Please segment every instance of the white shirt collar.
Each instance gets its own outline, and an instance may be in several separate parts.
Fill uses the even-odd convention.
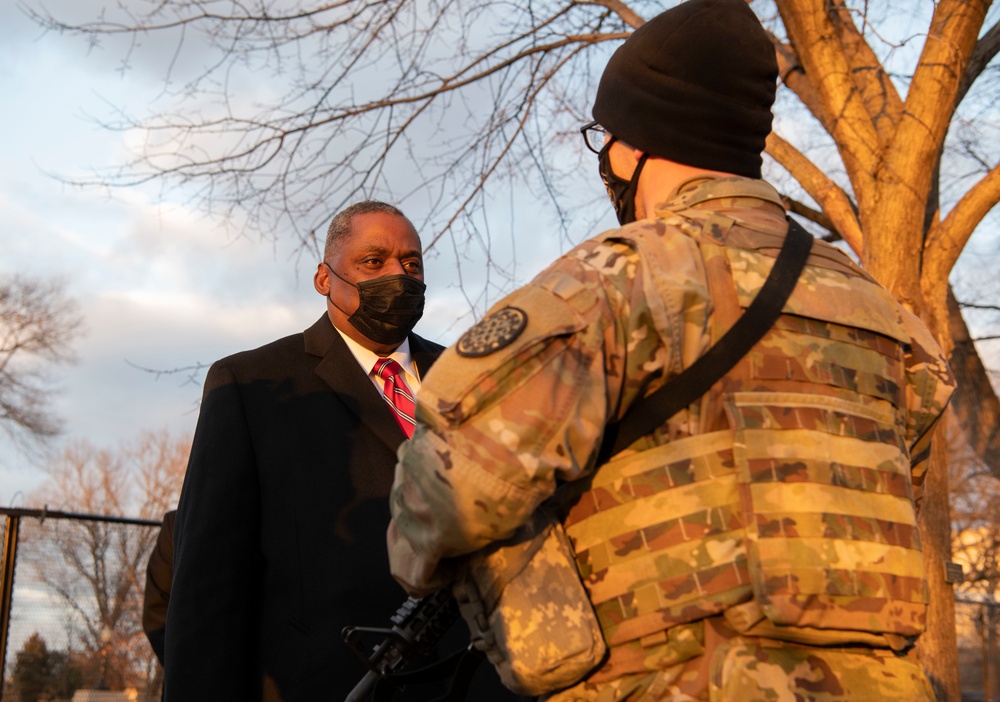
[[[377,361],[381,358],[378,354],[362,346],[334,326],[345,342],[364,372],[370,376],[376,386],[381,392],[383,381],[372,374],[372,370]],[[415,393],[420,385],[419,375],[410,352],[409,339],[405,337],[402,343],[387,357],[397,361],[404,371],[405,379],[411,390]]]

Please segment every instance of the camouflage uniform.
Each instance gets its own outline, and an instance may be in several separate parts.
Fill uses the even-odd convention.
[[[610,654],[586,680],[550,700],[767,699],[792,699],[785,690],[821,700],[858,699],[881,693],[893,699],[932,698],[920,668],[904,653],[923,628],[926,593],[915,513],[932,431],[954,387],[946,362],[925,327],[837,249],[817,241],[799,284],[774,327],[709,393],[594,471],[605,424],[621,419],[635,400],[655,390],[703,354],[744,310],[765,281],[787,227],[778,194],[762,180],[701,178],[684,184],[647,219],[595,237],[572,250],[498,305],[472,332],[473,338],[497,327],[497,349],[462,355],[464,337],[427,376],[420,392],[415,438],[402,446],[391,501],[390,554],[396,578],[418,591],[448,583],[453,559],[510,534],[564,483],[574,483],[580,495],[563,519]],[[525,313],[525,327],[507,321],[512,307]]]

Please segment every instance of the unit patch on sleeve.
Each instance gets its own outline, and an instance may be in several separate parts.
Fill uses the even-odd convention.
[[[521,309],[514,307],[505,307],[482,319],[468,330],[458,341],[456,345],[456,352],[462,357],[478,357],[485,356],[505,347],[514,341],[525,328],[527,321],[527,314]]]

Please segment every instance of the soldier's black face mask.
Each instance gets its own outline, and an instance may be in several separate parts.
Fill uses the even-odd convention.
[[[640,159],[630,180],[625,180],[614,173],[610,162],[609,149],[616,140],[613,136],[607,142],[599,153],[599,172],[608,192],[620,224],[624,225],[636,220],[635,197],[639,178],[644,164],[649,155],[644,153]]]
[[[412,330],[423,313],[426,285],[416,278],[405,274],[396,274],[355,283],[359,296],[359,307],[347,320],[364,336],[380,344],[400,344]],[[333,275],[347,284],[352,284],[340,276],[325,261],[324,263]],[[348,313],[333,302],[328,292],[327,297],[341,312]]]

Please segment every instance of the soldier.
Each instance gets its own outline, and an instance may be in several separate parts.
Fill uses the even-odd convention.
[[[704,355],[751,303],[766,279],[789,227],[779,194],[760,178],[761,156],[770,127],[778,67],[770,39],[744,0],[689,0],[642,25],[611,57],[600,82],[591,123],[583,129],[623,227],[585,241],[500,303],[443,355],[421,387],[415,436],[401,449],[391,496],[390,559],[395,578],[417,596],[450,583],[463,557],[511,535],[543,506],[556,506],[608,651],[584,677],[551,694],[547,700],[934,699],[912,647],[924,624],[927,595],[915,516],[933,430],[955,386],[941,351],[923,324],[839,250],[818,240],[781,314],[761,340],[706,393],[608,460],[598,460],[608,426],[625,418],[636,401],[656,390]],[[520,655],[516,638],[501,645],[511,657]],[[575,487],[579,499],[559,499]]]

